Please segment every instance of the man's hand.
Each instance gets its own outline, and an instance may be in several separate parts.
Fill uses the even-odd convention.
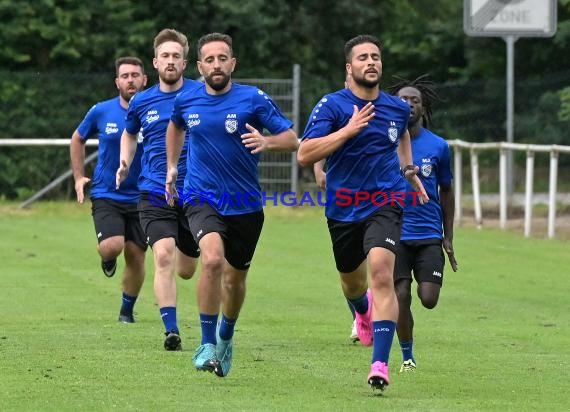
[[[265,150],[267,146],[267,139],[256,129],[252,126],[246,123],[246,127],[250,132],[241,135],[242,142],[246,148],[251,149],[251,154],[256,154],[261,152]]]
[[[125,160],[121,160],[120,166],[117,170],[116,175],[116,190],[119,190],[119,188],[122,182],[127,178],[129,171],[129,169]]]
[[[417,175],[419,171],[419,167],[414,165],[414,169],[410,168],[411,169],[404,170],[404,177],[407,179],[417,192],[420,204],[424,204],[428,202],[429,198],[425,189],[421,181]]]
[[[452,240],[447,238],[444,238],[442,244],[443,247],[448,257],[449,262],[453,271],[456,272],[458,268],[458,266],[454,253],[452,242]]]
[[[170,167],[167,172],[165,184],[165,190],[166,194],[165,194],[167,202],[170,206],[174,206],[175,198],[178,198],[178,193],[176,188],[176,184],[178,173],[177,167]]]
[[[321,170],[319,171],[315,171],[315,179],[318,186],[322,191],[326,190],[326,172],[325,172]]]
[[[88,184],[90,183],[91,179],[90,179],[86,177],[82,177],[75,182],[75,189],[78,203],[83,204],[84,200],[84,187]]]
[[[360,111],[356,105],[353,106],[353,114],[351,118],[344,128],[343,128],[351,138],[357,135],[363,129],[368,126],[368,122],[375,116],[374,108],[375,108],[371,102],[368,102]]]

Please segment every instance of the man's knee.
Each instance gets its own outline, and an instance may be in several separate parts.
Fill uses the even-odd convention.
[[[439,299],[439,294],[441,286],[434,283],[427,282],[419,285],[418,290],[418,296],[420,299],[423,306],[428,309],[432,309],[436,307]]]

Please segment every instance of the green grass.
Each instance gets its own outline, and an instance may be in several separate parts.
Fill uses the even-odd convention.
[[[195,371],[190,360],[199,339],[194,279],[179,282],[179,320],[182,327],[184,351],[175,353],[163,351],[163,328],[152,293],[152,258],[148,253],[148,277],[136,308],[137,324],[126,325],[116,322],[120,301],[120,274],[109,280],[100,271],[89,207],[66,203],[40,203],[28,211],[18,211],[15,205],[0,205],[1,294],[0,305],[0,411],[142,410],[279,411],[371,410],[404,411],[529,411],[533,410],[566,411],[570,402],[568,391],[570,326],[567,269],[570,265],[569,242],[523,238],[516,233],[458,228],[454,240],[461,271],[446,274],[440,302],[433,312],[420,307],[414,299],[416,373],[398,375],[401,355],[396,343],[391,353],[391,385],[382,396],[371,392],[366,381],[372,349],[348,343],[351,320],[335,271],[325,222],[321,209],[268,208],[265,226],[248,279],[248,294],[235,337],[234,365],[230,375],[223,379]]]

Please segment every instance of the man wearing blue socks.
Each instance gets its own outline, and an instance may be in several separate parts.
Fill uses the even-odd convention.
[[[419,177],[430,199],[429,203],[420,207],[414,207],[410,198],[405,203],[401,240],[397,248],[394,276],[395,286],[399,309],[397,332],[403,356],[400,372],[415,371],[417,364],[413,351],[413,333],[414,321],[411,310],[412,296],[411,292],[412,272],[417,284],[417,293],[424,307],[431,310],[437,305],[443,280],[444,259],[443,250],[447,253],[451,268],[455,273],[457,266],[453,246],[453,230],[455,201],[453,188],[449,146],[445,140],[426,129],[431,120],[432,106],[439,98],[434,89],[434,84],[427,79],[427,75],[423,75],[412,81],[402,79],[390,88],[393,93],[407,102],[411,110],[408,126],[408,130],[410,134],[414,164],[420,166]],[[407,193],[414,189],[408,184]]]
[[[122,57],[115,60],[116,77],[115,84],[120,93],[117,97],[98,103],[91,108],[72,136],[70,146],[70,154],[74,178],[77,201],[82,205],[85,197],[85,186],[91,182],[91,190],[90,194],[93,218],[103,273],[108,277],[114,276],[117,266],[117,258],[122,252],[125,260],[122,283],[122,303],[119,315],[119,321],[125,323],[135,323],[133,308],[143,284],[145,275],[145,254],[147,247],[146,239],[141,227],[137,207],[139,196],[137,181],[141,172],[140,161],[142,153],[142,145],[136,145],[134,155],[137,160],[120,190],[115,189],[115,172],[119,165],[120,142],[128,106],[132,97],[146,85],[147,79],[142,61],[135,57]],[[98,138],[98,158],[92,180],[85,176],[85,142],[92,137]]]
[[[396,247],[399,242],[403,195],[406,189],[405,180],[409,180],[413,185],[420,202],[427,202],[428,198],[416,174],[419,168],[413,166],[407,124],[410,112],[409,106],[400,99],[381,91],[379,86],[382,70],[380,43],[374,36],[360,35],[345,43],[346,72],[351,78],[350,87],[325,95],[314,108],[304,132],[297,157],[301,166],[308,166],[326,158],[326,186],[328,203],[325,210],[336,264],[344,294],[355,309],[357,331],[362,345],[374,347],[367,382],[374,389],[383,389],[389,384],[388,359],[398,316],[398,305],[394,289],[393,274]],[[368,272],[370,272],[370,287],[368,290]]]

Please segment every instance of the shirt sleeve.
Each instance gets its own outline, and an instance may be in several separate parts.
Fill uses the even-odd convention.
[[[453,179],[453,175],[451,169],[451,162],[450,149],[448,144],[445,141],[442,145],[440,163],[438,170],[438,184],[443,184],[447,185],[451,184]]]
[[[183,118],[180,102],[188,92],[183,92],[178,94],[174,100],[172,113],[170,119],[174,124],[183,129],[187,131],[187,125]]]
[[[125,121],[125,129],[128,133],[132,135],[136,135],[140,132],[141,126],[141,120],[138,114],[137,110],[138,102],[137,95],[135,94],[129,103],[129,105],[126,116]]]
[[[77,130],[81,137],[81,139],[85,141],[94,135],[98,132],[97,122],[99,110],[98,109],[98,104],[92,106],[78,127]]]
[[[334,105],[329,96],[324,96],[315,106],[312,111],[309,118],[303,134],[302,139],[307,139],[327,136],[335,129],[336,123],[336,117],[334,113]]]
[[[261,90],[258,89],[252,98],[253,110],[257,115],[261,124],[272,134],[276,134],[281,133],[293,127],[293,122],[284,116],[280,110],[270,97]]]

